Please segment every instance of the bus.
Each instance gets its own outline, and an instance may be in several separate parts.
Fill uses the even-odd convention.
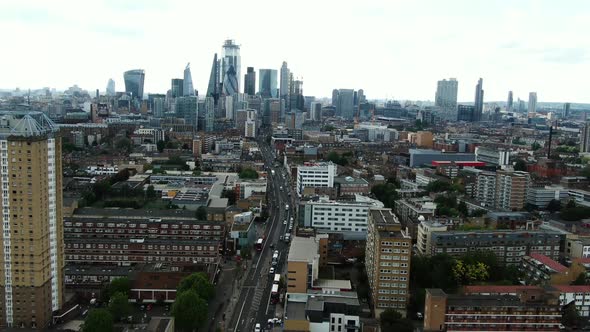
[[[277,284],[278,285],[280,281],[280,277],[281,277],[279,273],[277,273],[274,275],[273,284]]]
[[[263,247],[264,240],[262,239],[264,238],[260,238],[256,241],[255,245],[255,249],[258,251],[262,251]]]
[[[271,294],[271,303],[274,304],[278,303],[279,299],[279,286],[278,284],[274,284],[272,285]]]

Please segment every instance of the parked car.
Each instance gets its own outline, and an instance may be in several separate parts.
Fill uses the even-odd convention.
[[[260,323],[258,323],[255,325],[254,332],[261,332],[261,327]]]

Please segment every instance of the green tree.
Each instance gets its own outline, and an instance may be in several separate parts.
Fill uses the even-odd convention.
[[[126,137],[120,137],[115,143],[115,147],[118,151],[119,150],[131,151],[133,145],[130,139]]]
[[[560,211],[561,207],[561,204],[559,200],[553,199],[548,203],[548,204],[546,208],[549,212],[553,213],[557,211]]]
[[[239,177],[242,179],[258,179],[259,176],[257,171],[251,168],[243,168],[239,173]]]
[[[211,282],[208,279],[205,273],[199,272],[201,273],[194,273],[182,279],[178,286],[177,293],[184,292],[188,290],[194,290],[199,297],[207,301],[211,300],[215,294],[215,289]]]
[[[541,146],[538,142],[534,142],[531,146],[531,148],[534,152],[535,151],[541,148]]]
[[[198,296],[197,292],[193,289],[189,289],[178,294],[178,295],[172,307],[172,315],[175,319],[176,328],[183,331],[193,331],[197,328],[203,326],[207,319],[208,306],[206,301]]]
[[[159,140],[156,144],[158,152],[162,153],[166,145],[166,142],[162,140]]]
[[[112,280],[109,286],[109,296],[116,293],[122,293],[128,296],[131,288],[131,283],[128,277],[120,277]]]
[[[109,302],[108,308],[112,315],[118,320],[128,316],[131,311],[131,307],[128,301],[128,296],[121,292],[113,293]]]
[[[413,332],[413,325],[411,320],[406,318],[402,318],[402,315],[394,309],[387,309],[381,313],[379,317],[381,329],[382,331],[393,332]]]
[[[155,190],[153,185],[149,185],[146,190],[146,197],[151,200],[155,199],[157,196],[157,194]]]
[[[517,159],[514,164],[514,170],[517,171],[527,171],[527,166],[526,162],[522,159]]]
[[[426,191],[429,192],[442,192],[450,190],[451,186],[449,182],[438,180],[429,183],[426,187]]]
[[[469,215],[468,208],[465,202],[463,201],[462,201],[457,205],[457,209],[461,215],[466,217],[467,216]]]
[[[202,221],[206,221],[207,219],[207,211],[206,207],[202,206],[198,207],[195,214],[197,220]]]
[[[586,285],[586,278],[585,273],[580,273],[576,279],[571,283],[574,285]]]
[[[453,268],[453,273],[456,279],[460,281],[463,285],[468,285],[476,281],[483,281],[488,280],[489,276],[489,267],[482,262],[478,262],[470,264],[466,264],[463,260],[457,260],[455,265]]]
[[[577,326],[580,322],[580,316],[574,304],[573,303],[566,306],[563,311],[562,320],[562,324],[569,327],[573,327]]]
[[[83,323],[82,332],[112,332],[114,323],[113,317],[109,311],[105,309],[91,309]]]

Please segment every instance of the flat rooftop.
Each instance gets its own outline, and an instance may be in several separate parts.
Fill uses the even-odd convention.
[[[296,236],[292,238],[288,257],[288,261],[304,261],[309,263],[313,262],[314,258],[319,258],[319,252],[318,254],[319,244],[315,237],[298,237]]]
[[[326,279],[319,279],[315,282],[314,283],[314,287],[321,288],[327,288],[346,289],[352,289],[352,286],[350,280],[346,280]]]
[[[141,219],[157,218],[168,219],[195,219],[194,211],[178,209],[174,210],[157,210],[117,208],[103,208],[105,209],[97,208],[86,207],[82,208],[78,208],[73,215],[73,218],[79,217],[83,218],[88,217],[100,217],[98,218],[106,217],[126,219],[124,218]]]

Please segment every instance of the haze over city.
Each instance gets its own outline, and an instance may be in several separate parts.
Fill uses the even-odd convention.
[[[477,78],[484,78],[487,101],[506,99],[507,91],[513,90],[515,98],[526,99],[529,91],[537,91],[540,101],[589,102],[585,74],[590,72],[590,35],[586,33],[590,3],[586,1],[515,1],[510,3],[482,1],[301,1],[292,6],[272,1],[226,1],[221,8],[218,2],[100,1],[84,4],[74,1],[7,1],[0,4],[0,28],[3,33],[3,60],[0,64],[0,89],[53,87],[61,90],[76,84],[90,91],[97,89],[104,91],[109,77],[116,81],[118,91],[123,87],[123,71],[135,68],[146,69],[145,93],[165,93],[169,88],[170,78],[181,77],[185,64],[191,62],[194,85],[202,95],[206,90],[213,53],[220,53],[222,41],[229,38],[241,45],[242,74],[247,67],[280,69],[282,61],[287,61],[295,77],[303,79],[305,95],[329,97],[333,88],[362,88],[370,99],[433,100],[437,80],[456,76],[459,82],[458,101],[472,101]]]

